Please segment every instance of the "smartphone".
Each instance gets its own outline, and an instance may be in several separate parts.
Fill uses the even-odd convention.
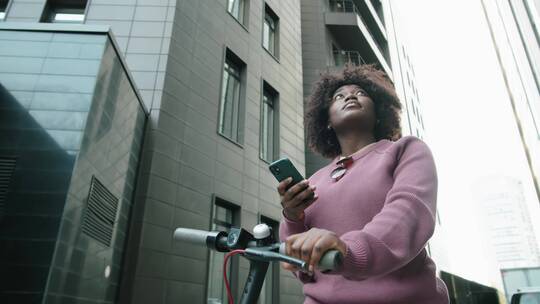
[[[287,186],[290,187],[303,180],[304,180],[303,176],[301,175],[288,158],[283,158],[273,162],[269,165],[269,169],[279,182],[284,180],[289,177],[293,178],[292,182]]]

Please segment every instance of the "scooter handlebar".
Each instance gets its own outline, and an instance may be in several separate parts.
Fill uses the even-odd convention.
[[[191,244],[201,246],[205,246],[211,249],[223,252],[229,251],[227,247],[227,233],[223,231],[207,231],[194,229],[184,228],[177,228],[174,233],[174,240],[179,241],[186,242]]]
[[[174,240],[179,241],[186,242],[195,245],[206,246],[206,241],[211,232],[201,230],[185,228],[177,228],[174,233]]]
[[[323,255],[319,261],[318,265],[318,269],[323,272],[326,271],[335,270],[339,269],[343,262],[343,255],[340,251],[336,250],[327,250]],[[284,255],[286,255],[285,242],[280,244],[279,252]]]
[[[185,228],[177,228],[174,233],[174,240],[179,241],[186,242],[194,245],[205,246],[211,249],[221,251],[229,251],[226,247],[227,232],[220,231],[208,231]],[[328,250],[321,258],[318,265],[318,269],[321,271],[337,270],[342,264],[343,260],[343,256],[341,252],[337,250]],[[285,243],[281,243],[279,249],[279,254],[287,257],[291,261],[298,260],[293,258],[286,256]],[[265,257],[266,254],[258,250],[256,250]],[[250,247],[254,249],[258,247]],[[257,244],[254,241],[253,244]]]

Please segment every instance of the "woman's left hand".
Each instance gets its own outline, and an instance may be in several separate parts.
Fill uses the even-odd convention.
[[[310,272],[312,273],[324,253],[329,250],[334,249],[338,249],[344,256],[346,253],[346,244],[333,232],[324,229],[312,228],[306,232],[289,236],[286,240],[286,251],[287,255],[304,260],[308,263]]]

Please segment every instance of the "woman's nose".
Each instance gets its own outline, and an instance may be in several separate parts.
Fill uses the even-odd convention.
[[[354,94],[352,93],[354,92],[348,92],[350,93],[346,93],[344,100],[347,101],[351,99],[353,99],[357,100],[357,96]]]

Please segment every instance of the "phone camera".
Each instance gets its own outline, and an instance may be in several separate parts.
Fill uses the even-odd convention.
[[[277,167],[275,167],[274,170],[278,175],[280,173],[280,169]]]

